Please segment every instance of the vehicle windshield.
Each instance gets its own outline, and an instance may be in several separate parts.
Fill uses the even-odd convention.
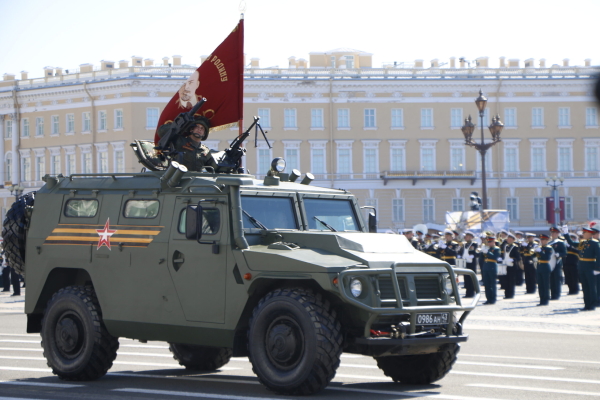
[[[304,198],[304,206],[306,213],[309,230],[331,231],[331,227],[337,231],[359,231],[359,226],[353,208],[352,201],[344,199],[322,199]],[[324,221],[327,225],[323,224]]]
[[[243,228],[259,228],[261,224],[268,229],[298,229],[298,225],[296,219],[294,211],[292,198],[288,197],[245,196],[242,196],[243,222]]]

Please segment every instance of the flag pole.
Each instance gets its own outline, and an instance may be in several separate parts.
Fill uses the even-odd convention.
[[[240,72],[239,99],[239,106],[240,118],[238,123],[239,127],[238,135],[241,137],[243,133],[243,105],[244,83],[244,26],[244,15],[242,12],[240,15],[239,30],[240,40],[241,46],[239,46]]]

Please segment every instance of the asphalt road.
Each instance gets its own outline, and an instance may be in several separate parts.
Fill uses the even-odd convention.
[[[568,296],[546,308],[536,307],[537,297],[520,293],[514,300],[500,301],[495,305],[478,307],[474,313],[472,323],[466,322],[465,331],[470,334],[470,340],[463,345],[456,365],[448,376],[435,384],[422,386],[396,385],[380,371],[372,358],[343,353],[337,375],[327,389],[312,398],[319,399],[399,399],[422,398],[455,399],[555,399],[600,398],[600,313],[578,313],[576,308],[581,302],[581,296]],[[92,382],[65,382],[52,375],[42,355],[39,334],[25,334],[26,319],[23,313],[23,297],[13,298],[2,292],[0,296],[0,399],[168,399],[193,398],[242,400],[294,398],[273,394],[259,384],[246,358],[237,358],[215,373],[192,373],[179,366],[163,342],[142,343],[122,338],[117,359],[107,376]]]

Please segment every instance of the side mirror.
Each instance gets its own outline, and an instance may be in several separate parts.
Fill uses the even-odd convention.
[[[199,241],[202,237],[203,215],[203,209],[200,203],[196,205],[188,205],[186,209],[186,213],[185,230],[186,239],[191,240],[195,240]]]
[[[369,232],[372,233],[376,233],[377,231],[377,220],[376,215],[372,212],[370,212],[368,218],[368,224]]]

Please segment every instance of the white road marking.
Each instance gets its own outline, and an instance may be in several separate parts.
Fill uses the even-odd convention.
[[[0,356],[0,359],[4,359],[21,360],[28,360],[41,361],[45,361],[47,360],[43,357],[28,357],[10,356]]]
[[[593,332],[580,330],[556,330],[546,329],[524,328],[505,326],[500,325],[486,326],[469,325],[467,330],[484,330],[505,331],[514,332],[537,333],[556,334],[579,335],[588,335],[596,336],[600,335],[600,333]],[[499,321],[510,321],[507,319],[503,319]]]
[[[69,388],[84,387],[85,385],[68,384],[52,383],[39,382],[17,381],[0,381],[0,384],[28,386],[49,387],[56,388],[62,388],[64,389]]]
[[[120,345],[120,347],[140,348],[146,348],[163,349],[169,349],[169,346],[165,346],[149,345]]]
[[[0,370],[17,371],[39,372],[51,372],[51,369],[47,368],[26,368],[22,367],[4,366],[0,366]]]
[[[0,336],[4,336],[21,337],[28,337],[32,338],[35,337],[39,337],[39,334],[18,334],[4,333],[0,333]]]
[[[40,346],[40,348],[0,348],[0,351],[17,351],[36,352],[43,352],[43,350]]]
[[[594,396],[598,397],[600,394],[597,392],[584,392],[568,390],[563,390],[543,388],[528,387],[510,386],[499,385],[477,384],[468,384],[464,386],[478,387],[500,389],[509,389],[516,390],[529,391],[549,393],[564,394],[573,395]]]
[[[541,366],[531,365],[508,364],[496,363],[485,363],[475,362],[461,361],[457,361],[456,364],[463,365],[470,365],[487,366],[502,367],[519,368],[530,369],[553,370],[563,370],[566,368],[558,367]]]
[[[43,399],[35,398],[37,399],[30,398],[26,398],[18,397],[20,398],[10,397],[0,397],[0,400],[41,400]]]
[[[112,391],[135,393],[150,394],[160,395],[165,396],[178,396],[187,397],[206,398],[210,398],[230,400],[285,400],[281,398],[265,397],[239,396],[233,395],[226,395],[206,393],[190,392],[167,391],[159,390],[154,390],[131,388],[123,388],[119,389],[112,389]]]
[[[151,353],[147,353],[127,352],[122,352],[118,351],[116,355],[133,356],[156,357],[160,357],[169,358],[173,359],[173,355],[171,353],[165,354]],[[238,361],[233,359],[232,359],[232,361]]]
[[[465,357],[463,356],[469,357],[488,358],[511,359],[519,360],[538,361],[562,362],[571,363],[597,364],[600,364],[600,361],[588,361],[578,360],[556,359],[539,358],[529,357],[507,356],[491,355],[487,355],[465,354],[461,353],[459,357]]]
[[[600,384],[600,380],[591,380],[577,379],[554,377],[535,376],[523,375],[503,374],[487,373],[473,372],[455,371],[453,370],[449,372],[452,374],[468,375],[477,376],[484,376],[506,378],[514,378],[536,380],[551,381],[568,382],[581,383]]]
[[[362,389],[339,387],[334,386],[330,386],[325,389],[327,390],[331,390],[351,392],[364,393],[382,395],[388,395],[404,397],[434,398],[439,399],[462,400],[497,400],[499,399],[476,397],[471,397],[452,395],[446,395],[434,393],[422,392],[412,392],[390,391]]]
[[[21,343],[36,344],[40,344],[41,342],[41,340],[34,341],[18,340],[13,340],[1,339],[0,342],[11,343]]]
[[[352,364],[348,364],[342,363],[341,362],[340,367],[355,368],[374,369],[380,369],[376,366],[370,365]]]

